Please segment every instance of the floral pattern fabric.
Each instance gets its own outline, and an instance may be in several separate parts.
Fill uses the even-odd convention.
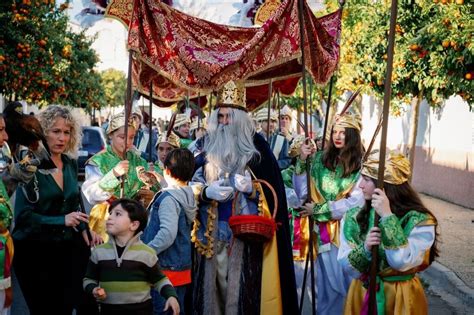
[[[150,83],[153,82],[153,95],[162,100],[177,100],[185,96],[187,90],[191,91],[189,96],[194,97],[198,90],[202,93],[218,89],[231,80],[246,80],[246,85],[253,86],[268,84],[271,78],[275,81],[301,76],[301,55],[297,0],[289,0],[283,3],[269,20],[261,28],[244,28],[221,25],[187,15],[155,0],[134,1],[130,0],[113,0],[108,8],[107,15],[120,20],[129,27],[128,48],[134,52],[132,83],[143,93],[148,95]],[[315,17],[305,1],[304,19],[306,68],[318,84],[326,83],[336,68],[339,56],[339,45],[338,40],[341,28],[341,10],[320,18]]]

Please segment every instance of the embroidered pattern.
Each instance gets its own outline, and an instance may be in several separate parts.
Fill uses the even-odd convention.
[[[197,236],[197,233],[201,224],[198,219],[194,219],[194,227],[191,233],[191,241],[195,243],[195,247],[199,254],[203,255],[210,260],[214,255],[214,241],[213,232],[215,228],[216,219],[217,217],[216,213],[218,205],[218,201],[213,201],[207,210],[207,223],[206,230],[204,233],[205,238],[206,236],[207,244],[202,243]]]
[[[365,249],[364,248],[364,243],[361,243],[350,252],[348,256],[348,259],[351,265],[360,272],[363,273],[367,272],[369,268],[371,260],[366,253]]]

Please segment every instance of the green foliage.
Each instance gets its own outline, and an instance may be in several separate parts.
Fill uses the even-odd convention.
[[[114,69],[108,69],[100,73],[103,90],[104,91],[107,105],[112,106],[123,106],[124,104],[126,88],[126,76],[124,72]]]
[[[66,3],[56,8],[54,0],[16,0],[3,3],[0,7],[0,24],[2,28],[0,35],[0,92],[10,99],[21,99],[41,105],[56,103],[89,109],[105,105],[105,98],[101,88],[100,77],[93,69],[98,60],[94,52],[91,48],[92,40],[87,39],[84,33],[74,33],[68,27],[68,18],[64,11],[67,7]]]
[[[401,0],[399,3],[396,29],[394,65],[392,77],[392,90],[393,100],[392,113],[396,115],[400,113],[402,103],[409,103],[412,98],[421,94],[432,107],[441,106],[444,100],[453,95],[459,95],[472,107],[474,103],[474,47],[472,43],[472,36],[474,29],[472,18],[473,4],[457,0],[457,2],[441,0],[447,4],[438,3],[438,0]],[[385,80],[390,10],[391,1],[356,0],[347,3],[343,16],[342,41],[339,79],[337,85],[339,90],[354,90],[362,85],[366,93],[383,98]]]

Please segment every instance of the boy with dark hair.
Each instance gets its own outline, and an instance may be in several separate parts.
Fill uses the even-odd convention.
[[[126,199],[118,199],[111,204],[106,225],[107,232],[110,237],[108,243],[98,246],[92,252],[83,285],[86,292],[92,294],[100,303],[102,315],[111,314],[118,315],[122,314],[151,315],[153,311],[153,307],[150,294],[151,285],[165,298],[164,311],[171,309],[174,315],[179,314],[179,305],[176,299],[177,295],[168,278],[160,271],[155,251],[143,243],[139,238],[147,223],[147,213],[143,206],[134,200]]]
[[[162,271],[170,280],[176,290],[181,310],[184,311],[184,298],[187,286],[191,283],[191,224],[196,214],[197,206],[192,189],[188,184],[194,174],[194,156],[188,149],[175,149],[168,154],[164,163],[164,175],[167,185],[155,198],[152,205],[148,224],[141,239],[156,251]],[[152,289],[152,295],[155,314],[161,314],[165,300]]]

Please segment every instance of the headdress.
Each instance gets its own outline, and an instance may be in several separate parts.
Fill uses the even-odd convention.
[[[176,117],[176,119],[173,127],[176,129],[185,124],[188,123],[189,123],[190,125],[191,121],[188,115],[186,114],[177,114]]]
[[[122,112],[113,116],[112,116],[107,128],[106,132],[107,134],[108,135],[120,128],[125,126],[125,112]],[[129,119],[128,126],[137,129],[136,123],[131,119]]]
[[[233,81],[228,81],[218,92],[217,99],[216,108],[223,107],[230,107],[242,110],[247,111],[246,106],[246,92],[245,87],[242,81],[235,82]]]
[[[132,107],[132,109],[131,116],[136,115],[140,117],[140,121],[143,122],[143,117],[144,119],[142,112],[138,106],[136,106]]]
[[[268,120],[268,108],[261,108],[255,115],[255,120],[259,122]],[[278,113],[273,110],[271,110],[270,113],[270,120],[277,121],[278,121]]]
[[[384,182],[391,184],[398,185],[402,184],[408,180],[410,176],[410,164],[407,158],[398,151],[391,151],[387,153],[386,157],[384,173]],[[377,150],[372,151],[367,160],[363,165],[361,173],[366,176],[376,179],[378,178],[379,160],[379,151]]]
[[[362,127],[360,115],[349,112],[346,112],[345,114],[336,117],[333,127],[348,128],[352,128],[357,130],[360,132]]]
[[[292,118],[292,112],[290,108],[286,105],[282,108],[281,107],[280,113],[280,117],[282,116],[286,116],[290,117],[291,120]]]
[[[202,118],[199,123],[198,120],[199,118],[196,116],[192,121],[190,127],[190,132],[199,128],[207,129],[207,123],[205,118]]]
[[[159,144],[164,142],[168,143],[172,146],[176,148],[179,148],[180,146],[180,138],[173,132],[169,133],[168,137],[166,132],[163,132],[158,138],[156,143],[156,147],[157,149]]]

